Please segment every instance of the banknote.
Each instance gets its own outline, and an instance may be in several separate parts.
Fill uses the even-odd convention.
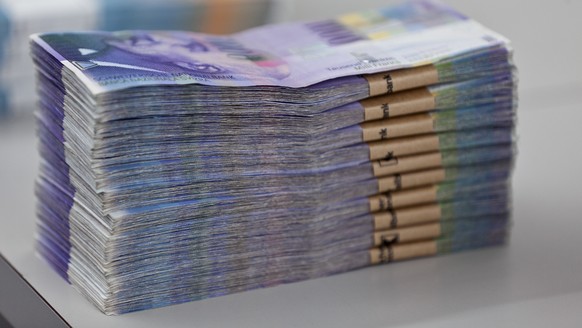
[[[380,72],[431,63],[443,58],[497,46],[505,46],[508,42],[505,38],[439,3],[430,1],[405,3],[393,10],[355,13],[326,21],[284,24],[261,27],[228,36],[220,36],[183,32],[128,31],[113,33],[52,33],[35,35],[31,38],[86,83],[93,94],[145,85],[199,84],[213,86],[258,86],[302,87],[338,77]]]

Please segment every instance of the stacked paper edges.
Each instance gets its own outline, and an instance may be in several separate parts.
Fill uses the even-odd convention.
[[[377,11],[348,15],[329,21],[268,26],[225,37],[177,32],[66,33],[35,35],[32,40],[32,53],[38,72],[40,102],[38,131],[42,164],[37,185],[38,207],[38,251],[62,276],[106,314],[118,314],[334,274],[375,264],[502,244],[508,236],[510,209],[510,179],[514,157],[513,131],[516,105],[516,77],[506,39],[437,2],[414,2]]]

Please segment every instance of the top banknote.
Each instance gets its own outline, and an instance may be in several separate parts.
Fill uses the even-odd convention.
[[[93,94],[146,85],[196,84],[218,86],[257,86],[302,87],[338,77],[372,73],[427,64],[452,56],[497,47],[507,46],[508,40],[437,1],[414,1],[380,10],[358,12],[341,16],[335,19],[312,22],[269,25],[226,36],[220,36],[178,31],[167,32],[145,31],[51,33],[32,35],[33,46],[40,46],[80,79]]]

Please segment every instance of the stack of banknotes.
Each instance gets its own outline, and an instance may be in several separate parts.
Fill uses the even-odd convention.
[[[38,133],[42,162],[36,190],[38,199],[38,250],[51,266],[105,314],[119,314],[330,275],[376,264],[502,244],[508,236],[517,80],[508,40],[437,1],[416,1],[378,10],[355,13],[324,21],[266,26],[227,36],[174,32],[140,31],[44,34],[32,36],[32,54],[38,73]]]
[[[36,98],[31,96],[34,91],[34,71],[29,57],[28,36],[33,33],[55,31],[80,30],[105,30],[110,31],[130,29],[162,29],[199,31],[215,33],[234,32],[266,23],[271,12],[276,9],[275,0],[87,0],[0,0],[0,120],[11,115],[31,115]]]

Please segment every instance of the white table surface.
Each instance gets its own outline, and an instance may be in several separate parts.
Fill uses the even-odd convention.
[[[454,5],[512,38],[517,52],[516,59],[522,73],[518,130],[520,151],[514,177],[514,229],[508,246],[374,267],[329,277],[114,317],[104,316],[52,271],[33,253],[34,211],[33,183],[38,165],[34,127],[30,119],[22,118],[0,123],[0,252],[70,325],[74,327],[325,327],[549,327],[582,327],[582,156],[580,151],[582,147],[582,49],[578,16],[582,5],[580,1],[526,2],[515,0],[484,2],[450,0]],[[343,4],[322,17],[352,9]]]

